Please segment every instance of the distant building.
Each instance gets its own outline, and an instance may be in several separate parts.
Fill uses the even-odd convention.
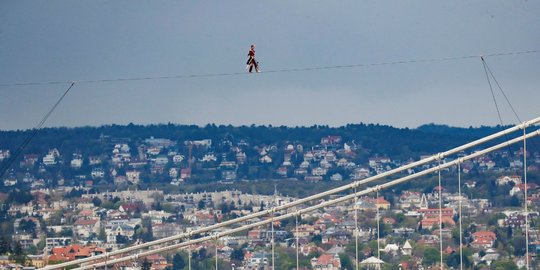
[[[498,178],[497,177],[496,183],[498,186],[505,185],[506,185],[512,182],[513,183],[517,185],[522,183],[521,176],[516,175],[513,175],[509,176],[502,176]]]
[[[321,142],[320,140],[321,145],[337,145],[341,143],[342,141],[342,137],[340,136],[329,136],[321,138]]]

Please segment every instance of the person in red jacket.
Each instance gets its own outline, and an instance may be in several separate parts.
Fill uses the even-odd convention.
[[[259,72],[258,63],[255,58],[255,45],[251,45],[251,46],[250,50],[248,54],[248,58],[247,63],[246,63],[249,68],[249,72],[251,73],[254,67],[256,72]]]

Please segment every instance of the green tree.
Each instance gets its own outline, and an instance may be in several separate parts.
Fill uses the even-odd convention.
[[[145,258],[143,261],[141,266],[141,270],[150,270],[152,265],[152,263],[147,260],[149,259]]]
[[[355,268],[354,264],[350,257],[346,254],[341,253],[339,256],[341,262],[341,266],[343,270],[351,270],[355,269]]]
[[[4,236],[0,238],[0,255],[6,254],[11,252],[11,241],[6,237]]]
[[[19,224],[19,228],[18,229],[23,231],[27,233],[35,233],[36,231],[36,226],[35,222],[29,219],[22,219]]]
[[[491,269],[494,270],[518,270],[518,268],[516,264],[512,261],[496,261],[491,264]]]
[[[107,237],[104,226],[101,226],[98,236],[98,239],[101,241],[105,242],[107,241]]]
[[[73,232],[72,229],[67,228],[63,228],[61,232],[60,231],[60,236],[63,237],[71,237],[73,236]]]
[[[19,243],[21,242],[16,242],[14,248],[13,247],[13,252],[9,257],[10,260],[15,261],[15,263],[17,263],[23,265],[27,265],[30,261],[28,257],[24,252],[21,244]]]
[[[241,249],[234,249],[231,254],[230,258],[232,259],[230,260],[240,261],[240,262],[244,260],[244,251]]]
[[[517,256],[521,256],[525,255],[526,251],[526,240],[524,236],[517,236],[513,238],[512,243],[514,250],[514,255]]]
[[[197,207],[200,211],[201,210],[205,208],[205,204],[204,200],[200,200],[197,205]]]
[[[173,258],[173,265],[172,269],[175,270],[182,270],[186,265],[185,261],[182,255],[178,253],[176,253]]]
[[[431,247],[426,247],[424,251],[424,258],[423,262],[425,266],[430,266],[440,261],[440,253],[438,249]]]

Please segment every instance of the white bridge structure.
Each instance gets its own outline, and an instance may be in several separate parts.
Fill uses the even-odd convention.
[[[441,175],[441,170],[453,167],[457,168],[459,190],[461,194],[461,164],[466,161],[509,146],[515,144],[522,144],[523,150],[523,177],[525,184],[525,198],[527,198],[527,140],[540,134],[540,129],[537,125],[540,121],[540,116],[499,132],[423,159],[380,174],[291,202],[213,225],[189,231],[173,236],[132,246],[92,257],[47,266],[40,269],[47,270],[72,268],[81,269],[105,269],[121,262],[137,261],[149,255],[163,253],[180,249],[186,250],[191,254],[191,245],[209,241],[217,241],[221,238],[236,233],[263,226],[271,226],[273,231],[273,225],[275,221],[296,218],[298,231],[298,217],[304,213],[345,202],[351,202],[357,200],[359,196],[377,192],[428,174],[438,173],[440,187]],[[529,226],[527,202],[526,199],[523,206],[526,219],[525,227],[527,246],[527,269],[529,269],[528,230]],[[274,239],[272,234],[271,246],[272,250],[272,260],[268,262],[270,269],[275,269],[276,261]],[[359,269],[358,256],[358,233],[356,233],[356,268]],[[408,175],[399,173],[415,168],[418,172]],[[265,218],[259,221],[245,225],[247,221],[258,218]],[[459,208],[459,228],[461,233],[461,202]],[[463,156],[463,150],[474,149],[471,154]],[[422,164],[435,164],[427,169],[422,170]],[[298,247],[297,243],[296,248],[297,260],[296,265],[298,269]],[[356,218],[355,231],[358,232],[358,222]],[[219,269],[217,254],[215,269]],[[495,145],[492,140],[504,141]],[[443,268],[442,255],[439,267]],[[442,238],[440,236],[440,247],[442,251]],[[191,270],[191,255],[188,264]],[[463,269],[463,261],[461,261],[461,269]],[[442,212],[442,203],[439,208]],[[443,219],[439,218],[440,223]]]

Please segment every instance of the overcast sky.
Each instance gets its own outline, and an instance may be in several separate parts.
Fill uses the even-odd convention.
[[[263,74],[194,78],[76,84],[44,126],[95,126],[105,124],[128,124],[172,123],[204,125],[208,123],[240,125],[264,124],[296,126],[319,124],[337,126],[349,123],[376,123],[413,128],[428,122],[458,126],[498,125],[499,120],[480,58],[458,60],[292,72],[263,72],[277,70],[328,66],[383,63],[397,61],[514,52],[540,49],[540,1],[355,1],[93,1],[53,0],[46,1],[2,0],[0,4],[0,84],[32,82],[69,81],[245,72],[245,63],[250,44],[254,43]],[[487,57],[486,61],[522,120],[540,116],[540,53]],[[0,86],[0,130],[34,128],[70,84],[28,86]],[[516,120],[498,89],[494,87],[505,125]]]

